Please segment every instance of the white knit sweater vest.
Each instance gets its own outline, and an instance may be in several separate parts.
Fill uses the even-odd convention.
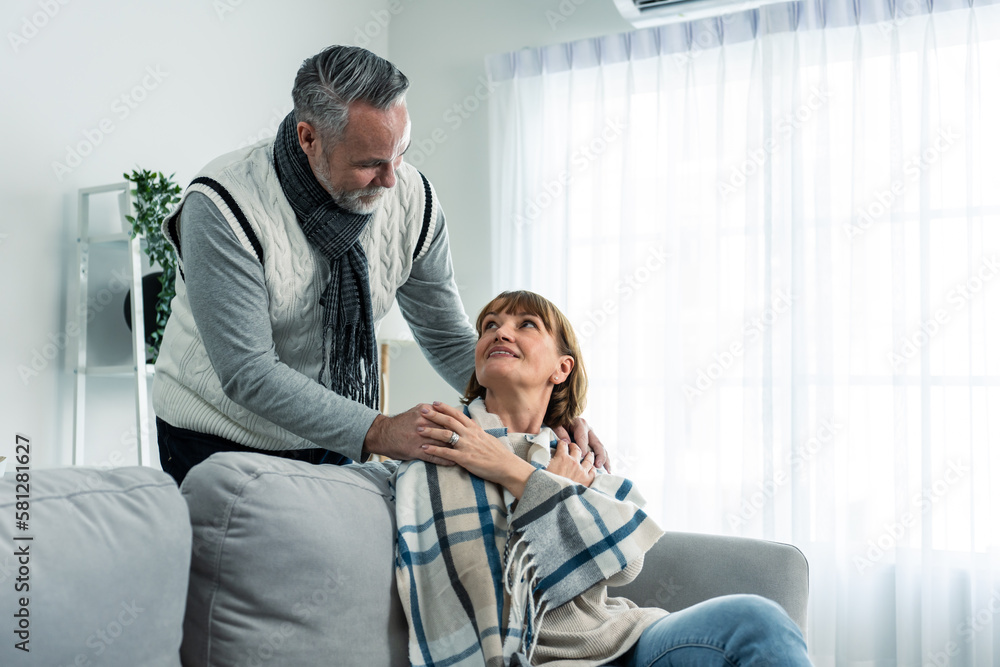
[[[273,140],[268,140],[220,157],[205,167],[185,193],[199,192],[209,197],[221,212],[248,253],[263,265],[275,346],[279,360],[316,381],[322,366],[323,307],[318,303],[329,278],[329,263],[309,245],[284,195],[273,166]],[[174,426],[220,436],[250,447],[267,450],[310,448],[316,445],[239,406],[225,396],[192,316],[181,265],[171,310],[157,362],[152,394],[155,414]],[[396,173],[397,182],[360,236],[368,260],[373,316],[378,323],[392,305],[397,288],[408,280],[413,262],[429,250],[439,208],[432,187],[413,166],[403,163]],[[164,233],[180,252],[176,229],[182,203],[163,221]]]

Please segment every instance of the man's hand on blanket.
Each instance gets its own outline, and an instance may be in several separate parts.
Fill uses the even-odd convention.
[[[366,434],[363,451],[363,459],[370,454],[378,454],[392,459],[404,461],[418,459],[441,465],[455,465],[452,461],[436,456],[422,448],[422,445],[435,442],[422,433],[421,429],[434,425],[421,412],[421,408],[430,407],[420,404],[407,411],[391,417],[377,416]]]
[[[478,424],[458,410],[442,403],[435,402],[432,406],[421,408],[422,415],[437,426],[429,428],[417,427],[421,434],[440,443],[449,443],[453,432],[460,437],[450,448],[441,444],[421,446],[429,454],[458,464],[472,474],[501,485],[508,489],[516,498],[520,499],[528,479],[535,470],[534,466],[520,458],[507,448],[496,438],[486,433]]]
[[[556,450],[546,468],[548,472],[561,476],[579,484],[589,487],[596,476],[594,465],[594,452],[589,452],[584,455],[578,446],[565,440],[560,440],[557,445]]]
[[[604,468],[605,472],[611,473],[611,463],[608,453],[597,435],[582,417],[577,417],[572,424],[573,437],[572,441],[576,443],[584,454],[594,451],[594,468]],[[566,429],[560,426],[552,430],[560,440],[571,440],[570,436]]]

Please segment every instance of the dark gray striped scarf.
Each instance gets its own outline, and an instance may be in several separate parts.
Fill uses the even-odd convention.
[[[283,121],[278,131],[274,146],[275,167],[284,194],[295,213],[301,228],[310,244],[330,262],[330,278],[320,302],[324,309],[323,364],[319,379],[320,383],[341,395],[376,409],[379,393],[376,348],[367,259],[359,237],[373,215],[353,213],[338,206],[314,176],[307,157],[298,142],[294,110]]]

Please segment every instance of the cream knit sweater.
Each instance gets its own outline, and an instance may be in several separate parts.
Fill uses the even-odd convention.
[[[532,664],[559,667],[590,667],[604,664],[625,654],[638,640],[644,630],[669,613],[659,608],[642,608],[626,598],[608,597],[608,586],[621,586],[634,580],[641,571],[644,559],[640,558],[631,562],[624,570],[562,605],[546,611],[541,620],[537,641],[532,657]],[[526,459],[531,443],[524,434],[508,434],[513,450],[521,459]],[[522,497],[521,504],[531,503],[531,497]]]
[[[272,139],[218,158],[205,167],[185,193],[198,192],[208,197],[220,211],[247,252],[256,256],[263,266],[275,352],[281,361],[309,378],[318,378],[322,362],[322,308],[318,302],[329,277],[329,264],[309,245],[282,190],[272,163]],[[180,277],[157,363],[152,395],[156,415],[172,425],[223,437],[244,445],[265,450],[309,448],[317,444],[296,435],[228,399],[210,361],[191,311],[185,281]],[[436,198],[429,183],[410,165],[403,163],[396,174],[398,181],[360,237],[369,263],[372,307],[376,323],[388,312],[397,290],[408,279],[413,262],[426,252],[438,218]],[[164,222],[165,233],[177,246],[176,225],[182,203]],[[429,220],[430,230],[412,222]]]

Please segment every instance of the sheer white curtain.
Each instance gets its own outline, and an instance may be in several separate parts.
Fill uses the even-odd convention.
[[[615,467],[635,479],[663,528],[749,536],[793,543],[805,551],[812,569],[808,640],[817,665],[1000,665],[1000,7],[975,3],[855,2],[807,0],[685,24],[492,57],[486,65],[498,86],[491,102],[492,221],[496,289],[530,288],[553,298],[578,327],[592,384],[587,416],[613,448]]]

